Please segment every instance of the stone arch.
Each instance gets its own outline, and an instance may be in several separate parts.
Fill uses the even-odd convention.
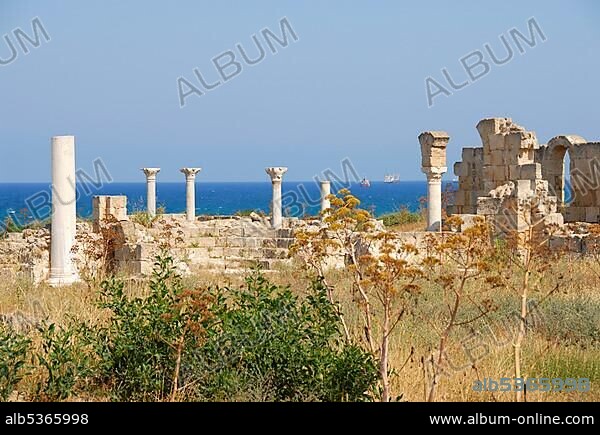
[[[574,158],[578,155],[576,147],[587,142],[584,138],[576,135],[561,135],[553,138],[549,141],[544,150],[542,160],[542,175],[544,179],[548,181],[550,189],[557,198],[559,206],[565,206],[565,156],[569,152],[570,166],[568,170],[571,175],[574,165]],[[574,196],[577,197],[577,192],[573,192]],[[571,187],[576,189],[576,186]]]

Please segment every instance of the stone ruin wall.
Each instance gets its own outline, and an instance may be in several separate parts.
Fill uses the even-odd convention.
[[[222,273],[242,273],[257,265],[264,271],[285,270],[293,264],[289,249],[294,241],[294,233],[299,230],[319,232],[324,226],[320,219],[308,219],[284,218],[282,228],[273,229],[268,217],[255,215],[248,217],[230,216],[214,217],[200,217],[192,222],[187,221],[185,214],[158,215],[149,226],[137,223],[127,213],[127,198],[123,196],[99,196],[93,198],[93,221],[78,222],[73,254],[74,263],[81,278],[88,278],[102,271],[107,264],[110,272],[129,277],[142,277],[151,275],[156,256],[164,248],[174,258],[177,271],[183,276],[199,272]],[[20,277],[38,284],[48,280],[50,265],[50,231],[47,227],[34,230],[25,230],[21,233],[10,233],[0,243],[0,276]],[[398,243],[409,243],[422,248],[427,232],[408,232],[399,234]],[[332,250],[326,261],[329,268],[345,268],[347,259],[341,250]],[[374,244],[359,243],[356,248],[363,252],[369,251],[376,254],[377,248]],[[380,221],[374,221],[374,231],[381,231],[384,227]]]
[[[591,236],[582,223],[579,228],[564,226],[563,222],[599,223],[600,205],[599,175],[600,171],[600,143],[587,141],[579,136],[557,136],[545,144],[539,144],[535,134],[514,123],[508,118],[483,119],[477,126],[483,146],[462,149],[462,160],[454,165],[454,172],[458,177],[458,187],[453,204],[447,208],[448,214],[461,214],[467,226],[475,215],[484,216],[500,230],[522,229],[530,220],[544,225],[554,224],[563,229],[549,240],[554,247],[576,252],[585,252],[600,245],[596,236]],[[222,272],[242,272],[258,263],[265,270],[286,268],[293,262],[288,252],[297,230],[321,231],[325,225],[318,219],[304,220],[285,218],[280,227],[268,218],[255,215],[244,217],[195,217],[193,208],[188,207],[186,214],[156,216],[150,225],[137,222],[127,214],[127,198],[123,196],[98,196],[93,199],[93,220],[77,223],[72,258],[79,277],[94,275],[108,266],[109,271],[128,276],[146,276],[151,273],[155,257],[161,248],[167,248],[173,257],[180,272],[186,274],[202,271]],[[50,279],[50,226],[5,235],[0,241],[0,276],[20,276],[38,283]],[[419,136],[422,154],[422,170],[427,175],[429,199],[436,199],[437,208],[428,207],[428,232],[398,233],[399,243],[408,242],[421,248],[427,235],[444,234],[441,230],[441,179],[446,170],[445,150],[450,136],[442,131],[430,131]],[[562,171],[566,152],[570,157],[570,172],[573,189],[572,199],[567,204],[563,194],[565,181]],[[273,184],[275,201],[280,200],[280,178],[286,168],[267,168]],[[329,255],[328,262],[331,267],[345,267],[346,259],[340,250]],[[358,246],[376,254],[377,246]],[[188,185],[188,206],[194,202]],[[383,229],[380,221],[374,221],[379,230]]]
[[[447,214],[472,215],[482,215],[502,230],[521,229],[526,225],[528,219],[536,223],[560,225],[564,222],[576,222],[599,223],[600,207],[600,143],[589,143],[579,136],[557,136],[545,144],[539,144],[535,134],[514,123],[508,118],[492,118],[481,120],[477,126],[483,146],[476,148],[462,148],[462,160],[454,165],[454,172],[458,179],[458,188],[454,196],[454,204],[447,208]],[[568,151],[570,158],[569,170],[572,188],[572,198],[567,205],[564,196],[565,182],[563,174],[564,157]]]
[[[293,241],[293,220],[286,219],[283,228],[272,229],[267,217],[236,217],[201,218],[189,223],[184,215],[157,215],[149,226],[134,222],[127,214],[127,198],[123,196],[98,196],[93,198],[93,221],[77,223],[76,239],[72,253],[74,263],[80,277],[95,275],[107,265],[110,272],[132,276],[148,276],[152,271],[156,255],[164,248],[173,256],[178,271],[184,275],[199,271],[222,272],[238,272],[259,264],[265,271],[289,265],[289,248]],[[0,241],[0,276],[19,276],[37,283],[48,280],[50,267],[50,231],[47,227],[36,230],[25,230],[21,233],[9,233],[5,239]]]

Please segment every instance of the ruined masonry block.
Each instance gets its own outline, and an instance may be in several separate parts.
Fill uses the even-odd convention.
[[[515,186],[515,194],[516,198],[520,200],[527,199],[531,198],[534,194],[534,190],[532,188],[532,184],[530,180],[517,180],[514,182]]]
[[[468,175],[467,170],[467,168],[464,163],[460,162],[456,162],[453,167],[453,171],[455,176],[463,177]]]
[[[92,209],[93,220],[95,224],[97,224],[108,219],[112,216],[116,221],[124,221],[128,220],[127,213],[127,196],[95,196],[92,201],[93,211]]]
[[[493,135],[489,137],[489,147],[491,151],[504,150],[506,146],[505,137],[501,135]]]
[[[581,207],[573,206],[568,206],[570,207],[566,207],[564,212],[565,214],[565,221],[568,222],[579,222],[584,221],[585,217],[585,208]]]
[[[504,164],[504,156],[505,154],[503,150],[493,150],[495,151],[491,151],[491,162],[490,164],[499,166],[503,166]]]
[[[500,210],[502,203],[502,199],[498,198],[482,197],[477,199],[477,214],[484,215],[496,215]]]
[[[449,136],[446,132],[440,131],[428,131],[420,134],[418,138],[421,146],[422,160],[422,168],[431,167],[446,167],[446,148],[449,140]]]
[[[533,164],[528,164],[520,166],[520,172],[519,177],[520,179],[535,180],[542,178],[542,169],[540,163],[531,163]]]
[[[585,222],[592,223],[599,223],[600,207],[586,207],[585,210]]]

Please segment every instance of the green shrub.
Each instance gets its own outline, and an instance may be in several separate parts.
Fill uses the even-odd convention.
[[[150,284],[150,295],[146,298],[127,298],[123,291],[123,283],[114,279],[105,281],[102,285],[103,290],[101,306],[110,310],[112,315],[110,326],[99,331],[96,349],[101,361],[101,371],[105,381],[112,385],[115,398],[122,400],[163,400],[177,388],[178,368],[178,361],[185,350],[196,346],[202,337],[208,301],[203,292],[185,290],[179,277],[175,272],[172,257],[158,257]]]
[[[30,344],[30,340],[24,336],[21,335],[0,324],[0,401],[6,401],[15,388],[17,384],[22,378],[26,371],[26,357]]]
[[[207,400],[253,400],[286,401],[294,400],[357,401],[370,399],[368,393],[376,384],[377,372],[373,358],[357,347],[343,343],[338,329],[339,321],[332,306],[326,297],[326,290],[320,281],[315,281],[308,296],[302,300],[292,294],[289,288],[272,285],[258,271],[247,278],[245,289],[223,289],[214,308],[216,317],[220,320],[209,330],[206,344],[188,355],[186,363],[190,386],[194,385],[193,398]],[[225,304],[224,292],[228,296]]]
[[[42,337],[42,352],[37,353],[36,357],[40,365],[45,371],[45,382],[39,384],[37,394],[40,399],[53,401],[67,399],[73,392],[78,383],[86,379],[91,373],[91,360],[89,351],[85,348],[85,344],[81,339],[80,329],[73,325],[67,328],[56,327],[56,325],[43,326],[39,328]]]
[[[378,218],[383,221],[383,224],[387,227],[398,225],[402,225],[406,224],[422,222],[424,219],[422,213],[418,211],[414,213],[407,208],[401,208],[399,211],[382,215]]]
[[[92,334],[99,363],[99,382],[110,387],[115,400],[299,400],[356,401],[369,399],[377,380],[377,371],[373,358],[357,347],[343,343],[338,329],[339,320],[326,296],[326,290],[320,281],[315,282],[306,298],[300,299],[292,294],[289,288],[271,285],[258,271],[248,277],[246,288],[186,290],[175,271],[171,257],[158,257],[150,284],[150,295],[145,298],[127,298],[123,283],[113,279],[104,281],[101,306],[110,311],[110,324]]]
[[[130,215],[130,220],[134,223],[141,225],[147,228],[151,227],[154,222],[156,221],[157,217],[158,216],[151,216],[149,213],[145,212],[135,212]]]
[[[597,346],[600,342],[600,305],[596,299],[588,297],[570,298],[550,298],[541,305],[544,319],[540,327],[540,331],[547,339],[565,344],[578,344],[584,346]]]

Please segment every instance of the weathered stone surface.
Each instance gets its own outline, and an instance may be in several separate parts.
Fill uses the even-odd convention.
[[[600,201],[600,143],[588,142],[579,136],[571,135],[554,137],[548,144],[539,145],[535,132],[525,130],[508,118],[490,118],[479,121],[477,127],[482,143],[482,148],[467,147],[462,149],[462,160],[454,165],[454,171],[458,179],[458,189],[454,196],[454,201],[446,211],[450,214],[482,214],[490,218],[495,214],[493,221],[502,223],[507,231],[514,225],[520,228],[527,222],[542,223],[546,225],[560,223],[561,218],[556,215],[561,209],[564,221],[571,222],[581,221],[598,222]],[[572,186],[572,200],[568,208],[564,206],[565,195],[564,158],[567,151],[570,156],[570,170]],[[501,203],[484,198],[501,199]]]

